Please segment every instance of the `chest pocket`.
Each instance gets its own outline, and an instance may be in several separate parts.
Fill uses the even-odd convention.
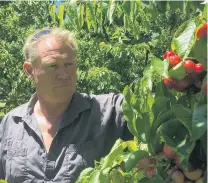
[[[26,163],[27,153],[25,144],[23,140],[21,139],[8,139],[7,144],[7,151],[6,170],[6,180],[10,183],[22,183],[26,180],[27,172]]]

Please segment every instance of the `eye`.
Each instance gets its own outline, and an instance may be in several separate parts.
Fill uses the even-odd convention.
[[[70,62],[63,64],[66,66],[72,66],[74,64],[72,63],[68,63]]]
[[[50,64],[52,65],[48,65],[47,68],[47,69],[52,70],[56,69],[57,65],[56,64]]]

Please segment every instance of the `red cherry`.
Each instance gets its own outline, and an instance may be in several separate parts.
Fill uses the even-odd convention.
[[[156,169],[155,167],[151,167],[150,169],[149,167],[147,174],[149,178],[150,180],[155,173]]]
[[[169,50],[165,52],[163,56],[164,59],[168,58],[168,57],[176,55],[174,54],[176,53],[170,50],[169,52]]]
[[[198,39],[199,37],[199,39],[204,37],[207,36],[208,32],[207,33],[208,26],[208,22],[205,23],[205,24],[198,29],[196,35]]]
[[[171,68],[175,66],[176,65],[181,62],[181,58],[177,55],[173,55],[175,56],[170,56],[169,59],[169,68]]]
[[[172,78],[163,78],[163,81],[165,85],[168,89],[172,89],[174,85],[174,80],[173,82]]]
[[[185,78],[180,80],[175,80],[174,87],[175,90],[179,92],[182,92],[189,86],[193,83],[193,81],[190,77],[186,76],[187,77],[183,77]]]
[[[194,71],[195,63],[191,60],[185,60],[183,65],[187,73],[192,73]]]
[[[166,143],[163,148],[163,151],[166,157],[170,159],[174,159],[176,154]]]
[[[199,63],[197,63],[196,65],[195,63],[194,71],[198,73],[200,73],[204,71],[204,67],[203,64]]]
[[[146,157],[142,159],[138,162],[137,167],[142,169],[146,172],[148,172],[148,171],[150,167],[149,167],[152,163],[150,159]]]

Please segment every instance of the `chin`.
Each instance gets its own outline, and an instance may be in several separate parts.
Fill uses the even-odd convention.
[[[71,100],[72,97],[74,93],[74,90],[73,92],[71,91],[69,92],[65,93],[67,92],[62,92],[55,95],[53,99],[56,99],[54,100],[55,102],[56,103],[64,103],[70,100]]]

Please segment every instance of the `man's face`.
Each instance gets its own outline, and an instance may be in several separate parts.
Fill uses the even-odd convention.
[[[39,60],[35,61],[32,65],[32,73],[34,82],[38,96],[49,102],[54,103],[62,103],[68,101],[72,96],[75,90],[76,86],[76,59],[74,54],[71,49],[57,40],[53,37],[49,37],[41,41],[38,46],[39,56]]]

